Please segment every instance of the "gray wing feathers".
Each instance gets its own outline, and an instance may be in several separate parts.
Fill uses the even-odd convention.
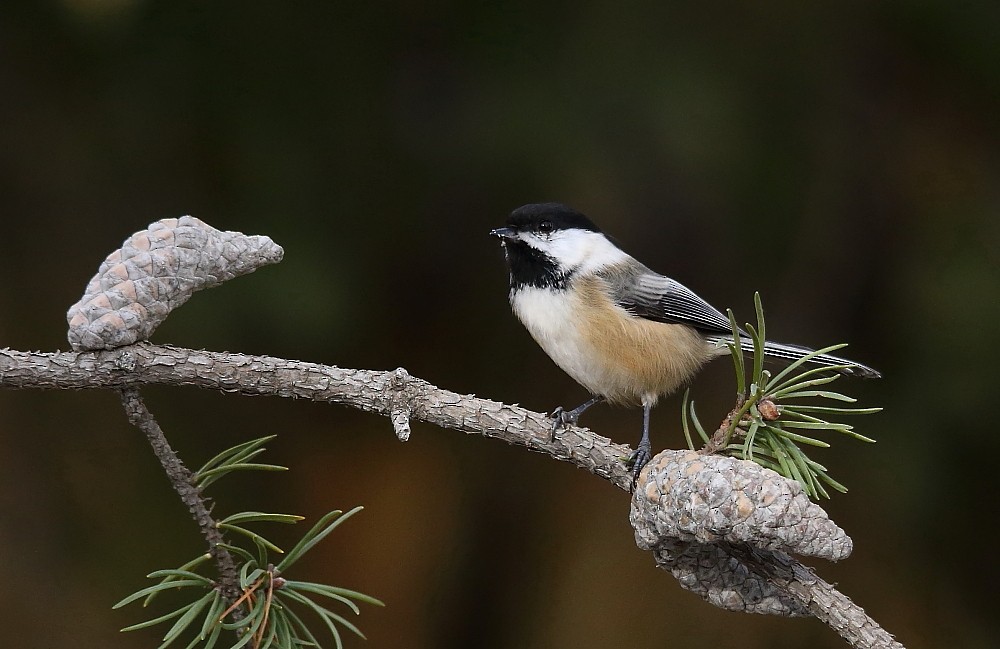
[[[605,277],[612,283],[617,304],[633,315],[658,322],[684,324],[709,332],[726,332],[731,330],[728,318],[702,299],[692,291],[674,280],[654,273],[643,266],[638,265],[641,272],[625,274],[621,274],[617,277]]]
[[[638,262],[629,267],[620,267],[602,276],[609,282],[617,304],[634,316],[658,322],[688,325],[703,332],[708,341],[720,345],[732,340],[732,330],[728,318],[689,289],[675,280],[656,274]],[[841,373],[868,378],[881,377],[880,372],[859,363],[828,354],[821,354],[809,359],[811,364],[822,366],[850,365],[837,371]],[[812,352],[810,348],[766,341],[764,351],[766,356],[787,361],[794,361]],[[741,329],[740,345],[745,351],[753,353],[753,343]]]

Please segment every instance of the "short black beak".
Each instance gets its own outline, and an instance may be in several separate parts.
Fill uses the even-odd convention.
[[[491,230],[490,234],[504,240],[510,240],[515,239],[517,233],[515,229],[510,227],[504,227]]]

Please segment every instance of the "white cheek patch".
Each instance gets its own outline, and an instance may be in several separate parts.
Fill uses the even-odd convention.
[[[526,236],[526,242],[544,253],[557,262],[562,270],[588,273],[623,262],[630,257],[600,233],[584,230],[572,229],[556,231],[547,237],[530,234]]]

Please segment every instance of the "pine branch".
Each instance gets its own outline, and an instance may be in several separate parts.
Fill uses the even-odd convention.
[[[515,406],[441,389],[400,369],[393,371],[359,370],[266,356],[255,356],[187,349],[144,342],[116,349],[87,352],[24,352],[0,348],[0,388],[29,389],[117,389],[147,385],[190,386],[249,396],[277,396],[338,404],[397,419],[422,421],[445,428],[484,435],[535,450],[574,464],[608,480],[624,491],[629,491],[631,478],[620,459],[629,455],[630,448],[576,427],[568,428],[550,442],[551,420],[547,415]]]
[[[632,479],[621,458],[629,457],[631,449],[583,428],[569,426],[549,441],[551,419],[545,414],[502,403],[446,390],[400,371],[357,370],[272,357],[193,350],[147,343],[139,343],[118,349],[87,352],[28,352],[0,349],[0,388],[27,389],[124,389],[147,385],[192,386],[248,396],[274,396],[306,399],[344,405],[391,418],[407,411],[407,418],[446,428],[502,440],[570,463],[603,478],[627,493]],[[775,590],[819,618],[858,649],[902,647],[858,606],[818,577],[807,566],[781,552],[753,551],[744,546],[725,543],[711,545],[692,543],[686,546],[687,552],[710,557],[709,561],[694,561],[692,571],[744,571],[761,577]]]

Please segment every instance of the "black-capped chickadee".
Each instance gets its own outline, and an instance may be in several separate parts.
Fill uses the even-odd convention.
[[[501,239],[510,275],[509,299],[515,314],[546,353],[566,373],[590,392],[592,398],[573,410],[555,409],[553,429],[576,423],[582,412],[599,401],[643,407],[642,438],[629,461],[634,477],[650,457],[649,423],[651,410],[660,396],[669,394],[688,382],[708,360],[730,353],[726,343],[733,341],[729,319],[679,282],[655,273],[615,245],[585,215],[559,203],[528,204],[513,211],[505,226],[490,232]],[[880,377],[871,367],[824,353],[808,360],[818,366],[848,365],[838,372],[865,377]],[[813,350],[767,341],[764,351],[767,356],[792,362]],[[740,344],[748,352],[754,350],[750,338],[741,336]]]

